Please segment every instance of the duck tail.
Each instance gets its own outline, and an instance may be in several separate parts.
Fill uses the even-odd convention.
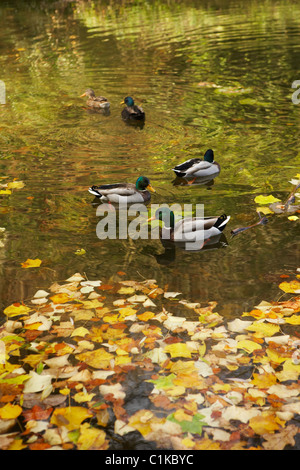
[[[175,171],[176,176],[181,177],[185,177],[186,175],[186,173],[180,171],[175,168],[173,168],[174,173]]]
[[[97,197],[102,197],[102,194],[99,192],[97,187],[95,186],[93,186],[88,189],[89,193]]]
[[[229,221],[230,220],[230,216],[228,216],[225,214],[224,214],[219,217],[214,225],[217,228],[221,231],[223,231],[225,227]]]

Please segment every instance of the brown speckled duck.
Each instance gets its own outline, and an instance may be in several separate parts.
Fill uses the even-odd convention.
[[[106,98],[102,96],[96,97],[94,90],[90,88],[89,88],[79,97],[84,97],[84,96],[88,97],[86,104],[90,107],[93,108],[99,109],[99,108],[108,110],[110,106],[110,104]]]

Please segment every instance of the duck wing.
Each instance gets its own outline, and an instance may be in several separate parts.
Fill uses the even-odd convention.
[[[131,107],[127,107],[123,109],[121,114],[124,119],[143,119],[145,118],[145,114],[142,108],[136,105],[135,105]]]
[[[102,96],[98,96],[100,97],[96,97],[95,96],[94,101],[99,102],[108,102],[107,98],[106,98]]]
[[[116,194],[122,196],[129,196],[134,194],[137,192],[135,184],[131,183],[116,183],[112,184],[108,184],[99,186],[92,186],[89,190],[91,193],[97,195],[97,193],[101,196],[108,196],[114,194]]]
[[[179,165],[175,166],[173,169],[177,176],[182,176],[180,177],[192,175],[197,172],[199,171],[206,170],[210,168],[212,164],[203,160],[199,158],[194,158],[189,160],[188,160]]]
[[[222,216],[198,218],[186,218],[182,219],[175,224],[174,231],[174,240],[179,239],[185,239],[184,235],[186,235],[197,232],[204,232],[204,238],[214,236],[221,233],[230,219],[230,215],[229,217],[224,214]]]

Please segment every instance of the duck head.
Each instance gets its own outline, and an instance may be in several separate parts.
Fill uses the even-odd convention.
[[[155,220],[159,220],[163,222],[166,228],[170,228],[173,229],[175,224],[175,216],[173,211],[166,207],[162,207],[158,209],[157,209],[155,213],[154,217],[148,219],[148,221]]]
[[[121,104],[124,104],[128,106],[129,107],[133,107],[134,105],[134,101],[132,97],[128,96],[126,97],[125,97],[123,101],[122,100]]]
[[[152,192],[156,192],[154,188],[151,186],[149,178],[148,178],[144,176],[141,176],[137,179],[136,184],[136,189],[140,191],[143,191],[148,190]]]
[[[213,163],[214,161],[214,154],[213,150],[209,149],[205,152],[204,157],[204,161],[206,161],[210,163]]]
[[[90,98],[95,98],[95,93],[93,89],[89,88],[79,97],[83,97],[86,96]]]

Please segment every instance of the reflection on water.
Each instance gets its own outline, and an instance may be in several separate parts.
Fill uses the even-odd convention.
[[[131,278],[155,278],[170,289],[182,292],[184,297],[202,302],[218,300],[220,313],[233,317],[263,299],[267,300],[278,297],[279,275],[296,269],[298,261],[299,224],[288,220],[285,214],[270,215],[268,224],[255,227],[231,238],[230,230],[255,224],[258,220],[254,198],[260,194],[271,194],[285,202],[291,191],[290,179],[299,173],[299,106],[292,104],[292,82],[299,78],[300,5],[292,1],[180,1],[129,2],[83,1],[25,2],[14,0],[0,3],[0,78],[6,84],[7,104],[1,105],[0,146],[0,181],[22,180],[26,185],[9,195],[1,194],[0,226],[6,228],[0,251],[0,303],[2,308],[11,302],[29,298],[39,287],[48,287],[51,280],[64,279],[76,272],[85,272],[89,278],[108,278],[121,269]],[[157,192],[153,197],[153,203],[205,204],[205,216],[227,213],[232,218],[225,233],[226,243],[194,253],[163,246],[159,240],[99,240],[96,235],[96,208],[87,190],[93,184],[133,181],[146,172]],[[188,185],[174,180],[173,166],[190,158],[202,156],[207,148],[212,148],[221,167],[221,173],[210,183]],[[131,127],[122,121],[120,101],[129,94],[146,111],[146,121],[143,127]],[[79,97],[88,86],[108,98],[111,104],[109,116],[92,112]],[[39,269],[22,269],[19,263],[36,256],[44,261]],[[87,253],[81,257],[74,253],[83,247]]]

